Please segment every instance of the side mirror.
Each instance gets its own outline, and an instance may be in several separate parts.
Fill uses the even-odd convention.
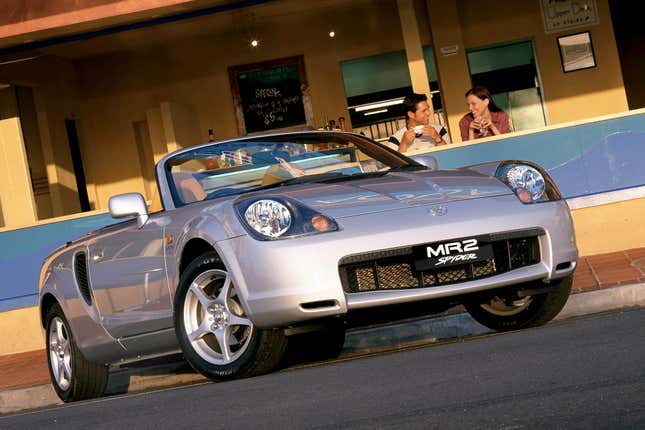
[[[411,158],[415,161],[427,167],[431,170],[438,170],[438,163],[437,159],[433,156],[429,155],[416,155],[409,157]]]
[[[113,218],[121,218],[133,216],[137,216],[137,223],[139,228],[143,227],[149,218],[147,207],[144,199],[142,195],[138,193],[127,193],[114,196],[109,199],[109,209],[110,213]]]

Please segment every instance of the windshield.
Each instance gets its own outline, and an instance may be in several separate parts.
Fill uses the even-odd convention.
[[[260,189],[310,182],[331,182],[356,179],[363,177],[384,174],[392,169],[419,168],[418,164],[403,156],[357,135],[338,133],[308,133],[258,137],[214,144],[178,154],[168,159],[165,166],[171,193],[177,207],[199,201],[230,195],[240,194]]]

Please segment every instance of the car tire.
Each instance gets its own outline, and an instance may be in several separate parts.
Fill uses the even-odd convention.
[[[66,402],[70,402],[94,398],[104,394],[108,378],[108,365],[91,362],[84,357],[77,345],[69,324],[61,308],[57,303],[49,308],[45,318],[46,336],[45,340],[48,362],[48,368],[53,387],[60,399]]]
[[[287,358],[287,363],[307,362],[318,361],[337,358],[343,350],[346,337],[346,330],[343,321],[338,320],[330,324],[323,329],[317,331],[294,335],[288,337]]]
[[[507,331],[540,326],[545,324],[557,316],[566,303],[571,291],[573,275],[551,282],[552,291],[526,297],[519,300],[507,299],[496,296],[484,302],[477,301],[464,303],[464,307],[477,322],[491,329],[498,331]]]
[[[253,376],[269,372],[277,367],[285,352],[287,342],[283,330],[277,329],[258,329],[246,315],[231,279],[216,252],[208,252],[198,257],[190,263],[181,275],[175,299],[174,313],[175,329],[178,341],[188,363],[197,371],[211,380],[219,381]]]

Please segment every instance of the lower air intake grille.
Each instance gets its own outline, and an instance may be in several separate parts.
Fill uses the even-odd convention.
[[[90,305],[92,304],[92,297],[89,285],[86,254],[84,252],[80,252],[75,255],[74,264],[74,268],[77,285],[81,295],[87,304]]]
[[[463,282],[491,276],[538,263],[540,259],[538,236],[542,231],[531,230],[527,232],[514,232],[507,234],[500,234],[479,238],[479,243],[491,244],[493,257],[485,260],[442,268],[416,271],[412,248],[379,251],[345,257],[341,260],[339,269],[344,291],[350,293],[384,290],[417,288],[437,286]],[[523,235],[533,234],[529,237],[517,237]]]

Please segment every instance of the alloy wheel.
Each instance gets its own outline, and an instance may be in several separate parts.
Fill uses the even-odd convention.
[[[494,315],[501,316],[511,316],[519,314],[527,308],[532,301],[532,297],[528,296],[517,300],[506,299],[502,297],[495,296],[489,301],[480,305],[485,310]]]
[[[193,348],[201,358],[212,364],[219,365],[225,365],[233,362],[241,356],[249,345],[253,328],[252,322],[246,317],[235,288],[227,271],[212,269],[199,274],[192,282],[186,294],[183,309],[183,320],[185,333]]]
[[[52,319],[49,327],[48,340],[51,370],[57,385],[64,391],[70,388],[72,378],[72,370],[71,363],[72,359],[71,348],[71,344],[69,332],[63,320],[59,316]]]

